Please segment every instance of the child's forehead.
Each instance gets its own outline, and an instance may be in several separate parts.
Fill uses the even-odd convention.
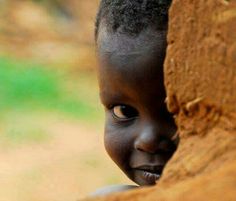
[[[102,25],[101,25],[99,29],[97,41],[98,50],[100,55],[101,56],[105,54],[109,54],[110,53],[120,55],[126,55],[128,54],[133,55],[138,54],[142,54],[146,52],[153,53],[151,52],[158,54],[158,52],[163,51],[162,48],[163,44],[166,44],[166,31],[157,31],[151,28],[151,27],[144,30],[142,32],[135,36],[131,36],[127,34],[118,32],[114,33],[106,29],[106,26]]]
[[[116,33],[112,33],[106,30],[106,28],[102,26],[99,30],[98,39],[97,44],[99,57],[102,62],[101,68],[107,67],[112,69],[113,72],[116,69],[125,73],[128,71],[132,73],[138,73],[137,70],[142,72],[157,66],[158,65],[159,71],[162,67],[162,63],[165,55],[166,45],[166,32],[159,32],[155,31],[151,28],[147,29],[135,37],[125,34]],[[106,68],[102,70],[107,70]]]
[[[123,34],[107,32],[106,27],[99,29],[97,44],[100,61],[99,74],[100,90],[108,92],[122,90],[124,91],[125,85],[129,90],[129,95],[131,92],[138,94],[142,94],[143,97],[146,97],[143,91],[147,92],[149,94],[157,94],[156,88],[162,88],[163,71],[163,63],[165,55],[166,45],[166,33],[164,32],[157,33],[151,29],[146,30],[135,37]],[[162,90],[158,90],[161,94]]]

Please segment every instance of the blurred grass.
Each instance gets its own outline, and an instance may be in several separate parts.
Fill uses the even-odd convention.
[[[8,59],[2,58],[0,60],[0,77],[1,75],[0,84],[0,109],[26,107],[39,106],[43,107],[48,106],[59,99],[60,91],[59,81],[55,74],[49,73],[46,69],[40,68],[40,66],[33,65],[24,63],[13,62]]]
[[[98,106],[99,100],[98,100],[95,75],[93,73],[83,72],[79,73],[74,77],[70,75],[62,70],[60,71],[28,61],[20,61],[4,57],[0,57],[0,130],[3,129],[5,134],[0,137],[17,143],[27,141],[40,141],[48,138],[48,134],[43,130],[43,126],[39,124],[38,119],[34,114],[51,113],[77,119],[89,123],[97,124],[102,116],[101,107]]]

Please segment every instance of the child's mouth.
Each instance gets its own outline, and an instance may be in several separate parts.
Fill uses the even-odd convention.
[[[143,174],[142,172],[144,179],[148,181],[148,183],[152,184],[156,184],[154,183],[159,179],[161,175],[157,173],[152,173],[147,171],[143,171]]]
[[[164,166],[142,166],[137,168],[136,167],[136,171],[138,171],[140,175],[140,177],[144,180],[145,180],[148,185],[153,185],[157,182],[156,181],[160,179],[163,169]]]

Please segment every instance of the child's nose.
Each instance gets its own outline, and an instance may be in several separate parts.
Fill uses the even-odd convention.
[[[135,140],[134,145],[135,149],[152,154],[154,154],[158,152],[168,152],[169,150],[169,144],[167,139],[165,138],[163,133],[159,126],[146,125],[145,127],[140,130],[138,135],[136,139]]]

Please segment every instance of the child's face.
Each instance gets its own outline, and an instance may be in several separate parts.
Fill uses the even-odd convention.
[[[102,27],[100,27],[97,43],[100,61],[99,75],[100,93],[101,99],[106,111],[105,140],[105,147],[108,153],[113,160],[123,171],[127,176],[139,185],[153,185],[159,178],[165,165],[175,151],[177,142],[173,142],[171,139],[177,130],[172,117],[168,112],[164,101],[166,96],[163,81],[163,63],[165,55],[166,44],[165,33],[158,33],[150,29],[142,33],[136,38],[125,35],[121,35],[109,33]]]

